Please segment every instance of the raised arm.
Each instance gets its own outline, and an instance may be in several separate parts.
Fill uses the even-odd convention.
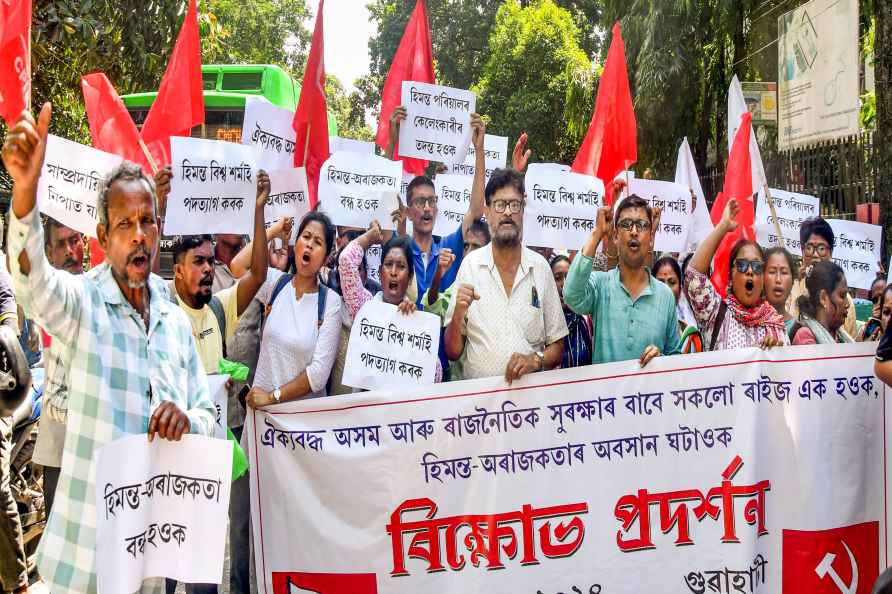
[[[22,296],[24,309],[32,312],[38,324],[57,339],[66,344],[72,343],[77,331],[84,293],[81,280],[66,272],[53,269],[45,256],[43,232],[36,206],[38,181],[45,157],[46,145],[51,116],[51,107],[48,102],[42,109],[37,122],[28,111],[23,113],[7,135],[2,152],[3,161],[13,181],[9,237],[9,260],[14,289]]]
[[[397,160],[395,154],[395,149],[399,136],[400,123],[407,117],[407,109],[403,106],[397,106],[394,110],[390,118],[390,123],[388,145],[384,155],[386,159]]]
[[[247,274],[252,265],[254,254],[254,241],[251,241],[236,254],[231,261],[229,267],[234,277],[240,278]],[[265,232],[265,240],[263,243],[267,250],[267,255],[269,242],[276,237],[282,237],[286,245],[289,242],[293,225],[293,218],[289,217],[283,217],[271,225]]]
[[[486,169],[485,164],[485,138],[486,124],[477,113],[471,114],[472,140],[475,151],[475,172],[473,181],[471,198],[468,210],[464,217],[462,225],[463,236],[467,234],[474,220],[481,218],[484,213],[484,194]]]
[[[254,228],[251,255],[251,267],[248,274],[239,279],[237,291],[237,309],[239,317],[245,311],[266,279],[269,259],[267,244],[261,240],[265,237],[264,220],[265,205],[270,191],[270,182],[268,174],[263,170],[259,170],[257,176],[257,191],[254,218]]]
[[[702,274],[709,275],[709,268],[716,251],[727,233],[737,228],[738,224],[737,219],[740,209],[736,199],[730,199],[726,204],[722,220],[704,240],[699,246],[691,260],[689,266]]]
[[[365,233],[349,243],[343,250],[340,256],[338,270],[339,272],[344,305],[352,319],[365,304],[374,297],[363,285],[359,270],[363,256],[370,246],[381,242],[382,236],[379,221],[373,221],[370,227]]]
[[[581,315],[593,313],[597,295],[597,289],[592,268],[593,260],[598,244],[611,233],[613,214],[612,207],[606,206],[599,209],[595,227],[579,254],[573,260],[564,285],[563,294],[565,302],[573,311]]]

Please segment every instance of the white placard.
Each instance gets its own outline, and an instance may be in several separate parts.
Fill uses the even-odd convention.
[[[652,207],[661,207],[660,229],[655,230],[654,251],[683,252],[686,248],[690,227],[693,221],[690,192],[688,188],[672,182],[631,178],[625,195],[636,194],[649,202]],[[613,206],[618,207],[620,201]]]
[[[227,439],[228,391],[226,385],[230,378],[228,375],[214,374],[208,374],[208,381],[212,400],[215,407],[214,437],[220,439]]]
[[[436,196],[438,200],[437,207],[438,211],[433,230],[433,235],[445,236],[455,232],[458,227],[462,225],[465,216],[469,210],[473,184],[473,177],[459,174],[440,174],[434,179]]]
[[[552,170],[562,172],[570,172],[572,168],[568,165],[560,163],[536,163],[535,165],[545,170]]]
[[[508,137],[498,136],[486,134],[484,138],[485,165],[486,171],[485,178],[488,180],[494,170],[498,168],[503,168],[506,166],[508,146]],[[467,155],[463,163],[453,164],[451,168],[451,173],[469,176],[474,176],[476,168],[476,152],[473,144],[470,143]]]
[[[50,134],[47,139],[45,159],[38,183],[37,199],[40,212],[75,230],[95,238],[98,220],[97,206],[98,190],[104,178],[123,161],[121,157]]]
[[[250,235],[253,231],[253,223],[256,200],[255,152],[252,147],[231,142],[182,137],[171,137],[172,168],[171,189],[168,199],[165,233],[169,235],[208,234],[224,233]]]
[[[270,183],[270,192],[265,209],[265,222],[274,222],[283,217],[293,217],[295,221],[294,229],[296,229],[302,218],[309,210],[307,181],[305,168],[292,168],[269,171]]]
[[[399,155],[406,157],[413,157],[451,164],[464,163],[472,135],[469,116],[476,111],[476,95],[470,91],[411,81],[403,81],[401,91],[401,101],[407,110],[407,118],[400,124],[399,143]]]
[[[253,146],[257,152],[256,161],[258,167],[266,169],[284,169],[294,166],[294,159],[296,134],[293,128],[294,112],[277,106],[260,97],[247,96],[245,100],[245,108],[242,133],[242,144]]]
[[[592,176],[562,171],[549,165],[529,164],[525,178],[526,202],[524,213],[523,243],[528,246],[579,249],[591,233],[597,218],[598,209],[604,204],[604,189],[601,181]]]
[[[419,386],[432,384],[435,379],[440,330],[440,318],[434,314],[418,311],[408,316],[401,314],[396,306],[372,299],[355,316],[346,357],[343,384],[357,388],[372,389],[401,386]]]
[[[875,225],[853,221],[829,219],[827,220],[834,232],[836,244],[833,251],[833,260],[845,271],[848,287],[869,290],[875,280],[881,256],[881,250],[882,227]]]
[[[333,153],[321,168],[318,192],[321,210],[328,214],[334,224],[362,228],[367,228],[373,220],[378,220],[384,230],[393,230],[394,226],[390,215],[398,206],[398,197],[402,175],[402,163],[376,156],[342,151]]]
[[[366,256],[367,276],[380,284],[380,268],[382,257],[382,247],[380,244],[370,245],[366,252]]]
[[[354,152],[366,154],[375,154],[375,149],[376,145],[372,142],[363,141],[335,136],[329,136],[329,147],[330,153],[342,151],[349,152]]]
[[[820,215],[820,201],[817,197],[771,188],[770,192],[775,205],[778,220],[784,240],[784,246],[791,253],[797,256],[802,256],[799,231],[802,221],[808,218]],[[779,245],[773,216],[764,191],[760,191],[757,198],[756,219],[755,224],[758,242],[764,247],[775,246]]]
[[[97,450],[95,499],[98,589],[99,594],[115,594],[138,591],[142,582],[150,577],[168,577],[184,583],[221,583],[228,520],[232,459],[232,445],[229,441],[185,434],[180,442],[171,442],[158,437],[150,444],[145,434],[136,434],[115,441]]]

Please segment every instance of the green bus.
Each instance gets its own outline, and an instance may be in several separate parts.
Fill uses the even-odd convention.
[[[205,124],[192,130],[193,137],[240,142],[244,115],[245,101],[246,96],[262,96],[274,105],[294,111],[297,107],[301,85],[276,65],[203,65],[202,69],[205,109]],[[142,127],[149,110],[158,92],[145,92],[126,95],[121,97],[138,128]],[[337,135],[337,126],[334,116],[329,112],[329,135]]]

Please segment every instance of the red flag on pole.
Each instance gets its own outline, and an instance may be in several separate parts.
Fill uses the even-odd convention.
[[[113,86],[104,73],[98,72],[82,76],[81,84],[93,145],[97,149],[112,153],[139,164],[147,171],[153,171],[140,146],[140,135],[130,115]]]
[[[201,71],[200,41],[195,0],[189,0],[189,6],[155,100],[151,107],[141,130],[142,138],[148,146],[158,166],[163,167],[170,164],[170,136],[190,136],[193,127],[204,123],[205,119]]]
[[[382,98],[376,140],[378,146],[386,150],[389,137],[390,118],[393,111],[401,103],[401,89],[403,81],[414,81],[435,84],[432,49],[425,4],[423,0],[418,0],[405,29],[403,36],[395,54],[382,91]],[[429,162],[425,160],[410,158],[402,158],[404,170],[415,175],[421,175]],[[394,158],[399,158],[398,145],[394,148]]]
[[[588,131],[571,168],[573,172],[596,176],[603,181],[608,202],[612,202],[612,184],[617,175],[637,161],[637,127],[628,79],[624,47],[620,26],[618,22],[613,26],[613,36],[609,50],[604,71],[600,80],[594,113]]]
[[[32,12],[32,0],[12,0],[11,3],[5,0],[0,0],[0,114],[11,127],[23,110],[30,108],[31,77],[30,31]]]
[[[319,0],[316,21],[299,100],[293,121],[293,127],[296,133],[296,139],[294,161],[296,167],[306,167],[311,209],[316,207],[318,200],[318,186],[320,170],[324,162],[330,156],[328,129],[328,119],[325,89],[323,18],[323,0]]]
[[[741,123],[734,140],[726,169],[723,192],[718,195],[711,211],[711,218],[716,225],[721,221],[727,202],[731,199],[736,199],[740,208],[737,219],[738,227],[724,237],[713,258],[713,273],[711,279],[716,290],[724,299],[726,295],[729,279],[729,259],[731,250],[736,242],[741,239],[756,240],[754,227],[755,211],[754,207],[750,149],[751,122],[752,116],[748,111],[741,116]]]

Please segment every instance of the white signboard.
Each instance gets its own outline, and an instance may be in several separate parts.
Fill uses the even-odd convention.
[[[380,268],[382,257],[382,247],[380,244],[370,245],[366,252],[366,256],[367,276],[380,284]]]
[[[37,199],[40,212],[75,230],[92,237],[96,237],[98,214],[96,210],[99,189],[104,178],[123,161],[121,157],[50,134],[47,139],[45,159],[38,183]]]
[[[182,137],[171,137],[172,168],[171,190],[168,198],[165,235],[211,234],[224,233],[250,235],[253,231],[253,221],[257,194],[255,172],[255,150],[249,146],[228,142]]]
[[[269,171],[270,183],[270,192],[265,209],[265,216],[266,222],[274,222],[283,217],[293,217],[295,221],[295,229],[299,226],[299,222],[309,210],[307,181],[305,168],[292,168]]]
[[[321,210],[330,216],[334,224],[338,225],[365,228],[374,220],[378,220],[384,230],[393,230],[394,226],[390,215],[398,206],[398,197],[402,175],[402,165],[400,161],[392,161],[379,156],[348,152],[338,152],[332,154],[321,168],[318,192]]]
[[[168,577],[186,583],[221,583],[227,531],[232,459],[232,445],[229,441],[185,434],[179,443],[157,438],[150,444],[145,434],[136,434],[115,441],[98,450],[96,482],[97,549],[96,556],[99,594],[116,594],[138,591],[145,578]]]
[[[655,231],[655,242],[654,247],[655,251],[682,252],[686,250],[690,228],[693,222],[691,197],[689,188],[672,182],[632,178],[626,191],[626,195],[635,194],[647,200],[653,208],[659,207],[661,211],[660,228]],[[618,207],[620,200],[613,207]]]
[[[802,256],[799,231],[802,221],[808,218],[820,215],[820,201],[817,197],[771,188],[770,192],[774,202],[778,220],[784,240],[784,247],[791,253],[797,256]],[[773,217],[764,191],[760,191],[757,198],[756,219],[755,223],[758,242],[764,247],[775,246],[779,245]]]
[[[307,588],[320,594],[491,593],[713,594],[868,593],[887,559],[888,512],[887,497],[888,390],[873,374],[875,343],[723,351],[655,359],[642,371],[637,360],[532,374],[508,386],[501,376],[415,388],[402,387],[329,399],[291,402],[248,416],[245,431],[252,462],[252,518],[258,594],[291,594]]]
[[[500,136],[486,134],[484,138],[485,163],[486,171],[485,178],[488,180],[494,170],[498,168],[503,168],[506,166],[508,146],[508,138]],[[473,144],[469,145],[467,156],[463,163],[453,164],[451,169],[451,173],[469,176],[474,176],[476,168],[476,152]]]
[[[407,118],[400,124],[399,143],[399,154],[405,157],[413,157],[451,164],[464,163],[472,135],[469,116],[476,111],[476,96],[470,91],[411,81],[402,82],[401,103],[407,108]]]
[[[604,205],[604,190],[602,182],[593,176],[561,171],[553,167],[540,164],[529,164],[525,178],[526,200],[523,235],[525,245],[541,247],[580,249],[590,235],[596,222],[598,209]]]
[[[208,374],[208,381],[212,400],[213,400],[215,409],[214,428],[214,437],[220,439],[227,439],[228,401],[228,391],[226,385],[230,378],[228,375],[214,374]]]
[[[850,288],[855,288],[869,290],[875,280],[881,257],[881,250],[882,227],[854,221],[827,219],[834,232],[836,245],[833,251],[833,261],[839,265],[844,271]]]
[[[375,143],[364,141],[333,136],[329,136],[329,148],[331,153],[342,151],[349,152],[354,152],[366,154],[375,154]]]
[[[274,105],[263,98],[247,96],[245,102],[245,108],[242,133],[242,144],[253,146],[257,152],[257,166],[268,170],[294,167],[294,159],[296,134],[293,128],[294,112]]]
[[[779,149],[785,150],[797,145],[857,134],[859,130],[859,13],[857,0],[812,0],[779,17],[778,61]]]
[[[473,184],[473,177],[459,174],[440,174],[434,179],[436,195],[438,199],[438,211],[433,230],[433,235],[445,236],[453,233],[462,223],[469,209]]]
[[[343,383],[354,388],[373,389],[398,386],[422,386],[434,383],[438,354],[440,327],[440,318],[434,314],[418,311],[408,317],[399,312],[396,306],[372,299],[364,305],[354,318],[346,358]]]

